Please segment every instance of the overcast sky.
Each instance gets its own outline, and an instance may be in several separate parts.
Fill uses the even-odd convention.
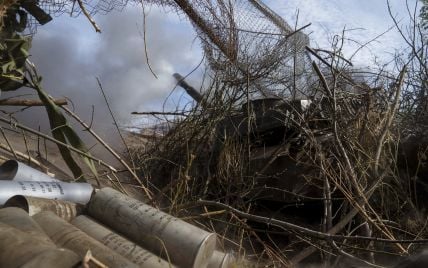
[[[161,110],[165,100],[171,93],[166,109],[173,109],[180,98],[187,98],[180,89],[173,90],[175,84],[172,75],[175,71],[186,75],[198,65],[202,57],[201,49],[190,24],[187,20],[178,18],[174,13],[167,13],[156,7],[146,7],[148,14],[146,24],[146,41],[149,61],[158,78],[154,77],[148,68],[144,51],[142,8],[134,6],[119,12],[112,12],[107,15],[96,15],[95,19],[102,29],[102,34],[96,33],[84,17],[71,18],[66,15],[56,18],[48,24],[39,28],[33,42],[31,57],[38,67],[40,73],[44,78],[44,85],[47,91],[55,97],[67,96],[73,100],[79,113],[86,121],[91,118],[92,105],[95,106],[95,121],[94,126],[109,135],[112,123],[97,85],[95,77],[100,79],[111,103],[111,107],[123,126],[129,124],[132,119],[131,112]],[[266,3],[293,25],[296,20],[296,13],[299,9],[298,25],[313,24],[304,31],[310,35],[312,45],[328,48],[333,35],[339,33],[344,29],[358,29],[347,32],[348,37],[358,40],[364,44],[393,25],[389,17],[385,0],[267,0]],[[368,65],[375,54],[384,59],[403,44],[396,31],[391,31],[357,55],[354,61],[362,65]],[[401,19],[406,17],[404,0],[391,0],[393,10]],[[189,77],[190,82],[197,85],[203,72],[200,68]],[[25,117],[34,123],[35,115],[45,113],[42,109],[32,109]],[[349,57],[357,46],[350,46],[346,51]],[[408,0],[412,7],[416,0]]]

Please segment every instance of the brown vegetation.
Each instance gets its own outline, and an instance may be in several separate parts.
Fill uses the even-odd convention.
[[[89,150],[78,142],[71,144],[69,138],[54,138],[24,126],[9,118],[0,118],[9,127],[54,142],[73,159],[79,154],[92,172],[73,172],[76,180],[84,177],[101,185],[109,184],[125,192],[131,187],[140,191],[149,203],[219,234],[225,249],[234,251],[244,265],[262,265],[282,267],[315,261],[331,266],[350,262],[369,266],[390,265],[402,256],[416,252],[427,241],[425,209],[428,204],[422,198],[427,191],[427,141],[419,142],[426,132],[426,55],[418,52],[427,50],[425,34],[414,24],[414,34],[405,35],[396,23],[410,49],[405,58],[395,57],[395,72],[383,70],[358,72],[343,56],[344,36],[335,36],[330,50],[317,50],[310,47],[308,39],[299,29],[293,29],[269,10],[253,1],[235,6],[228,1],[178,1],[151,1],[187,15],[197,30],[207,58],[208,87],[190,110],[169,112],[146,112],[148,116],[165,116],[159,125],[170,127],[163,135],[149,129],[133,136],[134,144],[128,147],[127,159],[116,152],[94,132],[92,128],[66,107],[59,108],[41,88],[35,66],[27,70],[28,86],[37,90],[48,111],[53,132],[69,125],[63,113],[77,122],[88,132],[118,161],[128,175],[127,179],[112,165],[89,154]],[[254,29],[250,18],[239,13],[244,9],[256,12],[267,21],[267,27]],[[42,167],[30,154],[15,151],[7,140],[1,148]],[[96,27],[89,13],[84,13]]]

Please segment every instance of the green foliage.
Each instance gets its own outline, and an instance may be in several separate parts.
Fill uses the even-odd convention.
[[[1,28],[0,35],[0,91],[10,91],[15,90],[23,86],[25,70],[25,62],[29,55],[29,51],[31,44],[31,38],[18,34],[24,30],[27,22],[27,14],[25,11],[19,10],[19,6],[13,5],[6,11],[6,16],[2,18],[3,27]]]
[[[81,139],[68,123],[65,117],[58,106],[51,100],[49,96],[43,89],[41,85],[41,77],[38,76],[34,65],[28,62],[29,51],[31,44],[31,38],[20,34],[26,29],[28,12],[38,20],[42,24],[47,23],[52,18],[36,5],[36,1],[23,1],[19,2],[12,2],[6,9],[6,11],[1,18],[0,37],[0,91],[12,91],[27,86],[36,90],[47,111],[52,132],[53,137],[57,140],[63,143],[71,146],[89,155],[87,148]],[[68,146],[58,145],[59,150],[65,162],[72,172],[77,181],[85,181],[82,170],[74,159]],[[86,156],[82,156],[83,161],[85,162],[95,176],[98,177],[97,171],[94,162]]]
[[[30,37],[23,37],[19,35],[14,33],[7,37],[8,38],[3,38],[3,33],[0,33],[0,66],[1,70],[0,75],[0,91],[10,91],[15,90],[23,86],[24,77],[25,71],[25,62],[29,54],[28,51],[30,47],[31,41]]]
[[[57,140],[63,143],[68,144],[81,151],[89,154],[85,144],[84,143],[73,129],[68,123],[65,117],[58,106],[54,103],[48,95],[42,88],[40,84],[40,78],[37,78],[37,81],[33,81],[33,87],[37,90],[39,97],[44,102],[49,119],[53,137]],[[81,169],[74,159],[70,151],[66,146],[58,145],[62,157],[72,172],[74,177],[79,181],[84,182],[83,173]],[[83,160],[97,178],[98,175],[93,161],[87,157],[82,156]]]

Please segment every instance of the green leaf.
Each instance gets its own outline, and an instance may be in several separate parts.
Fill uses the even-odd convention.
[[[78,135],[68,123],[65,117],[62,113],[60,109],[51,99],[45,91],[41,87],[39,83],[35,84],[35,89],[37,90],[39,97],[44,104],[47,111],[50,123],[52,134],[54,138],[62,142],[70,145],[79,150],[89,154],[87,147]],[[72,172],[76,180],[82,182],[86,181],[84,177],[81,169],[74,159],[70,151],[67,147],[61,145],[57,145],[64,160]],[[98,178],[98,173],[94,163],[92,160],[85,156],[81,155],[82,159],[89,168],[96,178]]]
[[[12,33],[2,32],[0,35],[0,90],[5,91],[12,91],[17,89],[23,86],[24,77],[25,69],[25,62],[28,57],[31,44],[31,39],[28,37],[23,37],[16,33]]]

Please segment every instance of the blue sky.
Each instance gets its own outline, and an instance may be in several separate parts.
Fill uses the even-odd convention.
[[[306,32],[310,33],[311,40],[313,45],[328,48],[333,36],[341,33],[343,29],[348,29],[345,36],[350,39],[357,40],[362,43],[366,43],[389,29],[393,24],[388,11],[386,0],[291,0],[281,1],[269,0],[270,6],[284,17],[292,21],[296,21],[296,10],[299,10],[299,26],[311,22],[311,26]],[[369,45],[353,58],[354,63],[361,65],[369,65],[375,56],[380,58],[385,61],[389,60],[391,53],[403,46],[403,42],[397,31],[393,29],[377,39]],[[407,16],[406,0],[389,0],[393,13],[404,25],[408,23]],[[350,41],[345,48],[345,53],[349,58],[359,46],[359,45]],[[408,0],[409,5],[412,9],[415,6],[416,0]]]
[[[107,15],[96,15],[95,19],[103,31],[101,34],[96,33],[84,17],[71,18],[66,15],[56,18],[48,24],[39,28],[33,42],[32,57],[44,79],[44,84],[47,90],[56,97],[67,96],[74,100],[79,113],[84,115],[84,120],[89,120],[93,104],[95,108],[96,127],[105,130],[112,126],[95,79],[99,77],[110,100],[113,109],[123,125],[129,124],[132,120],[130,113],[134,111],[145,111],[162,110],[166,97],[172,95],[166,103],[166,110],[172,110],[180,98],[188,98],[179,90],[174,90],[174,81],[171,75],[175,72],[186,74],[196,67],[202,58],[200,47],[190,23],[184,19],[155,7],[145,7],[148,14],[146,22],[146,41],[149,60],[158,79],[151,74],[147,66],[144,50],[142,8],[134,6],[119,12],[112,12]],[[328,48],[333,36],[342,32],[343,28],[357,30],[347,31],[347,37],[365,43],[392,26],[392,21],[389,17],[385,0],[267,0],[266,3],[293,25],[296,20],[296,13],[299,9],[299,26],[312,22],[312,26],[304,31],[310,35],[313,46]],[[404,45],[396,31],[392,30],[360,52],[353,60],[359,65],[369,65],[376,54],[381,60],[387,60],[394,51]],[[400,18],[406,18],[405,0],[390,0],[394,12]],[[203,71],[200,69],[189,77],[190,82],[198,86]],[[357,47],[354,42],[349,42],[344,55],[350,57]],[[415,0],[409,0],[410,6],[414,6]]]

